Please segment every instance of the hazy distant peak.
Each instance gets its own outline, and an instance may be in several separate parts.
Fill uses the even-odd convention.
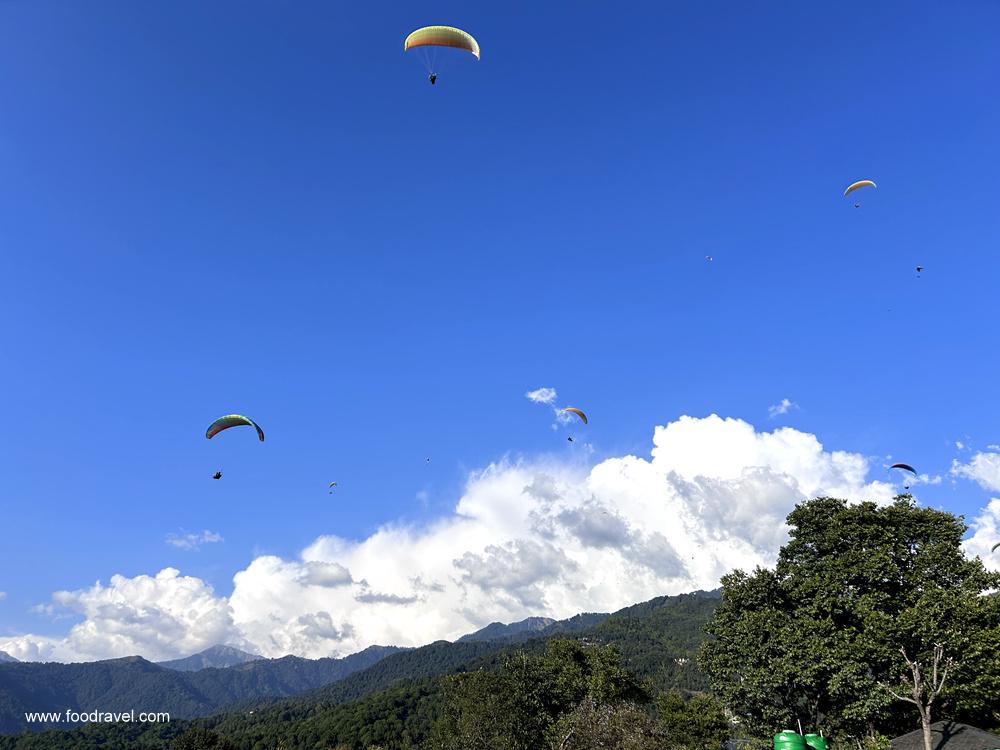
[[[11,663],[20,661],[3,651],[0,651],[0,663],[10,662]]]
[[[225,645],[216,645],[188,657],[169,661],[159,662],[159,666],[179,671],[196,671],[208,668],[223,668],[235,666],[262,659],[263,657],[243,651],[234,647]]]
[[[530,617],[523,620],[508,624],[494,622],[479,630],[463,636],[457,640],[464,642],[471,641],[483,641],[504,639],[528,633],[539,633],[554,624],[556,620],[545,617]]]

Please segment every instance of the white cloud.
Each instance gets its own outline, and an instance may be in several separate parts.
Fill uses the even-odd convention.
[[[970,556],[980,556],[987,568],[995,571],[1000,570],[1000,549],[995,553],[991,552],[992,547],[1000,541],[1000,498],[992,498],[987,506],[976,519],[969,524],[975,533],[963,543],[964,550]]]
[[[654,430],[651,455],[612,457],[589,467],[552,458],[497,462],[471,475],[452,512],[426,526],[387,524],[365,539],[353,540],[321,535],[294,560],[260,555],[235,575],[231,596],[216,596],[204,582],[168,569],[155,576],[113,577],[109,586],[56,594],[54,602],[84,618],[61,640],[28,635],[0,640],[0,648],[19,658],[99,659],[138,652],[153,659],[189,654],[219,642],[235,643],[271,657],[292,653],[313,657],[352,652],[373,644],[418,645],[442,638],[451,639],[495,621],[514,621],[534,614],[562,618],[584,611],[609,611],[660,595],[717,587],[720,576],[733,569],[772,564],[788,533],[783,521],[796,502],[819,495],[889,502],[894,492],[886,482],[866,483],[869,461],[859,454],[826,450],[815,436],[789,428],[760,433],[745,421],[713,417],[684,417]]]
[[[543,387],[525,393],[525,397],[534,403],[549,405],[553,405],[557,398],[557,393],[555,388]]]
[[[779,403],[768,407],[768,414],[771,419],[788,413],[799,408],[798,405],[787,398],[783,398]]]
[[[7,596],[6,592],[2,591],[0,591],[0,601],[1,601],[5,600]]]
[[[955,441],[955,445],[956,449],[961,450],[965,450],[966,446],[965,445],[962,441]]]
[[[951,473],[956,476],[960,476],[974,481],[987,490],[1000,492],[1000,453],[994,452],[977,452],[966,465],[955,459],[952,464]]]
[[[215,543],[224,541],[223,537],[218,533],[207,530],[200,532],[193,532],[185,533],[182,529],[179,534],[172,533],[168,534],[165,541],[168,544],[183,550],[198,550],[203,544]]]
[[[49,610],[66,611],[83,618],[62,638],[24,635],[4,640],[0,649],[21,660],[48,660],[71,661],[106,658],[138,654],[150,659],[164,659],[196,652],[214,644],[243,642],[232,626],[232,619],[226,599],[215,595],[211,587],[199,578],[183,576],[176,569],[167,568],[154,576],[140,575],[130,579],[116,574],[105,587],[99,581],[88,589],[55,592]]]

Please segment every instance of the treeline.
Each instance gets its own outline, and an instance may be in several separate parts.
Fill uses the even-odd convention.
[[[413,750],[596,750],[606,748],[629,750],[714,750],[730,736],[730,726],[718,701],[703,695],[686,701],[677,693],[659,693],[623,666],[619,652],[612,646],[591,646],[559,638],[548,641],[544,654],[533,654],[520,650],[504,654],[495,670],[482,669],[425,681],[406,683],[349,704],[317,712],[302,721],[257,723],[230,716],[209,729],[199,726],[173,739],[170,750],[298,748]]]

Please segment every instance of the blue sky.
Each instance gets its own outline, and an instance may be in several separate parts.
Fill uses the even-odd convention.
[[[876,475],[886,455],[946,476],[960,440],[979,451],[1000,440],[996,399],[997,166],[1000,158],[996,3],[847,2],[831,7],[789,3],[496,3],[196,2],[6,0],[0,4],[0,378],[5,429],[0,437],[0,592],[0,632],[62,633],[66,625],[28,611],[55,591],[175,567],[228,593],[233,573],[261,554],[293,557],[322,533],[360,539],[393,519],[423,524],[452,511],[470,472],[504,456],[554,455],[572,464],[649,451],[653,428],[685,415],[737,417],[768,431],[784,423],[817,436],[827,448],[872,456]],[[432,89],[418,60],[401,53],[402,38],[419,25],[445,22],[471,30],[482,45],[481,62],[453,54]],[[589,456],[522,394],[542,385],[591,413]],[[990,496],[971,481],[946,481],[921,493],[922,500],[974,517]],[[234,410],[254,416],[269,434],[264,446],[239,430],[205,441],[210,420]],[[187,552],[164,543],[166,534],[207,529],[226,540]],[[877,180],[856,211],[841,190],[862,177]],[[767,409],[784,397],[800,406],[775,420]]]

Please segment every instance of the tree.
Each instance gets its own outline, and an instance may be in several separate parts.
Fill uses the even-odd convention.
[[[650,697],[635,678],[621,666],[617,652],[609,646],[586,647],[572,640],[556,639],[549,642],[545,656],[532,656],[520,651],[506,655],[496,671],[481,670],[448,678],[445,683],[443,716],[436,726],[431,747],[447,750],[537,750],[550,744],[553,727],[560,718],[574,710],[585,699],[590,699],[597,707],[625,702],[646,703]]]
[[[585,698],[575,709],[560,719],[553,729],[550,747],[554,750],[662,750],[665,746],[665,734],[648,713],[633,704],[625,703],[600,704],[591,698]]]
[[[898,700],[911,703],[916,706],[920,715],[925,750],[933,750],[931,731],[933,703],[940,697],[946,683],[949,671],[954,665],[953,661],[945,655],[944,646],[936,643],[932,653],[926,657],[930,664],[930,670],[916,657],[911,659],[904,648],[900,648],[900,652],[910,671],[908,675],[904,674],[901,679],[910,689],[909,695],[897,693],[892,687],[882,684],[883,688]]]
[[[232,743],[214,732],[200,728],[192,728],[174,739],[170,746],[171,750],[236,750],[236,746]]]
[[[720,703],[713,696],[702,694],[693,697],[686,702],[679,692],[674,691],[660,696],[656,700],[657,713],[662,727],[668,738],[668,747],[672,750],[717,750],[731,737],[731,726]]]
[[[882,685],[898,685],[901,648],[909,655],[925,654],[941,643],[954,663],[941,693],[941,708],[956,718],[986,715],[995,703],[989,690],[992,684],[979,675],[1000,648],[1000,607],[986,592],[1000,586],[1000,575],[988,573],[978,559],[968,560],[959,547],[966,528],[961,517],[915,505],[908,495],[887,506],[823,498],[799,504],[788,517],[790,540],[781,550],[775,570],[737,571],[723,578],[723,601],[706,631],[713,637],[702,646],[699,658],[714,691],[760,739],[799,720],[860,746],[866,737],[910,731],[913,719]]]

